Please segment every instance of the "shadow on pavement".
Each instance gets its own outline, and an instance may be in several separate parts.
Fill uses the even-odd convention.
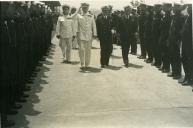
[[[111,55],[111,58],[114,59],[122,59],[122,57],[121,56]]]
[[[104,68],[107,68],[105,69],[115,70],[119,70],[123,67],[120,67],[116,66],[110,65]]]
[[[129,63],[129,67],[136,68],[143,68],[145,66],[135,64]]]
[[[28,93],[27,91],[26,94],[29,94],[29,99],[28,97],[27,102],[22,104],[23,107],[21,109],[17,115],[13,115],[8,117],[16,122],[16,124],[12,127],[9,128],[31,128],[29,125],[30,122],[27,117],[33,116],[33,117],[37,116],[43,112],[37,110],[34,108],[35,104],[37,104],[41,102],[39,98],[38,93],[42,92],[42,91],[44,87],[45,86],[49,84],[49,83],[44,79],[48,77],[45,73],[51,70],[50,69],[48,66],[53,65],[53,62],[52,62],[48,60],[43,60],[45,61],[41,61],[42,66],[37,66],[33,73],[31,78],[29,79],[32,79],[32,83],[25,83],[31,87],[31,89]],[[54,50],[52,49],[56,47],[51,47],[53,48],[48,51],[49,52],[47,57],[46,55],[45,58],[52,57]]]
[[[88,67],[87,69],[79,71],[79,72],[84,73],[100,73],[102,69],[93,67]]]

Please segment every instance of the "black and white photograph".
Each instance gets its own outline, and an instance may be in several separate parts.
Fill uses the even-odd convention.
[[[44,1],[0,0],[0,6],[1,10],[0,21],[1,38],[0,47],[0,128],[193,128],[193,67],[192,0],[62,0]]]

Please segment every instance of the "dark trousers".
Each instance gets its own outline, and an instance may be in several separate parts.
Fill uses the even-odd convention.
[[[169,46],[170,58],[172,69],[173,76],[174,75],[181,75],[181,63],[180,50],[180,46],[177,46],[179,45],[172,43],[174,44],[172,44]]]
[[[148,59],[153,60],[153,56],[152,47],[152,42],[151,38],[147,37],[146,39],[145,37],[145,47],[147,51],[148,57]]]
[[[144,57],[146,57],[146,51],[144,39],[143,33],[141,34],[139,34],[140,41],[141,55]]]
[[[100,40],[100,44],[101,50],[100,52],[101,56],[100,61],[101,65],[107,65],[108,67],[109,63],[109,60],[113,49],[113,45],[111,40],[109,39],[110,40],[107,39],[105,40]]]
[[[161,68],[168,70],[170,70],[170,63],[169,50],[168,45],[167,47],[166,42],[163,42],[161,45],[161,49],[162,57],[163,67]]]
[[[185,74],[185,79],[188,80],[193,80],[193,53],[191,54],[192,53],[188,54],[184,53],[183,52],[182,50],[182,61]]]
[[[130,44],[129,49],[131,48],[131,53],[137,53],[137,38],[133,35],[134,36],[130,37],[129,38],[130,42],[129,40]]]
[[[153,42],[152,43],[153,49],[152,47],[153,56],[155,59],[155,64],[157,65],[161,65],[161,47],[159,43],[159,36],[155,36],[152,40]]]
[[[129,62],[128,54],[129,52],[129,45],[128,41],[122,41],[121,48],[122,46],[122,55],[124,64],[128,64]]]

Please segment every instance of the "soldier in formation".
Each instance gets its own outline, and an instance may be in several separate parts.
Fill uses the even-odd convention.
[[[168,77],[179,80],[179,83],[182,83],[182,85],[192,85],[193,83],[192,56],[192,4],[175,3],[166,2],[162,4],[158,3],[153,6],[153,7],[143,3],[138,7],[139,11],[139,36],[141,47],[141,54],[138,58],[142,59],[146,59],[146,51],[149,58],[145,62],[150,63],[155,66],[164,73],[168,73]],[[184,71],[185,75],[185,78],[181,80],[182,76],[181,64],[183,64]],[[187,9],[187,13],[185,15],[184,13]]]
[[[1,28],[0,26],[1,32],[1,40],[0,44],[1,52],[0,57],[1,55],[1,99],[1,124],[2,128],[9,126],[13,126],[15,124],[14,121],[8,119],[7,115],[13,114],[17,114],[17,110],[23,106],[20,103],[26,102],[26,99],[29,95],[25,93],[25,92],[30,90],[30,86],[25,85],[32,82],[32,78],[36,73],[35,67],[39,65],[39,61],[44,59],[42,57],[48,53],[49,48],[51,45],[51,34],[53,25],[50,11],[46,7],[44,3],[26,2],[0,2],[1,6]]]

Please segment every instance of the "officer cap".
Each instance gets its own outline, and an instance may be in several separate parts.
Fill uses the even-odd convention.
[[[84,7],[89,7],[89,4],[87,3],[81,3],[81,6]]]
[[[114,7],[112,5],[108,5],[108,6],[110,10]]]
[[[130,5],[125,6],[124,9],[128,9],[128,8],[132,9],[132,5],[128,4]]]
[[[163,6],[172,7],[172,2],[168,2],[170,1],[166,2],[163,2]]]
[[[183,3],[179,2],[174,2],[174,6],[183,6]]]
[[[70,6],[66,4],[62,6],[62,9],[70,9]]]
[[[134,10],[136,11],[137,9],[137,7],[134,7],[134,8],[131,9]]]
[[[153,7],[155,5],[152,3],[146,3],[146,6],[149,7]]]
[[[76,9],[76,7],[72,6],[71,9]]]
[[[140,6],[146,7],[146,4],[144,3],[140,3]]]
[[[155,3],[154,6],[157,7],[161,7],[162,5],[162,3],[158,2],[159,3]]]
[[[109,10],[109,7],[107,6],[103,6],[101,9],[105,11],[105,10]]]

